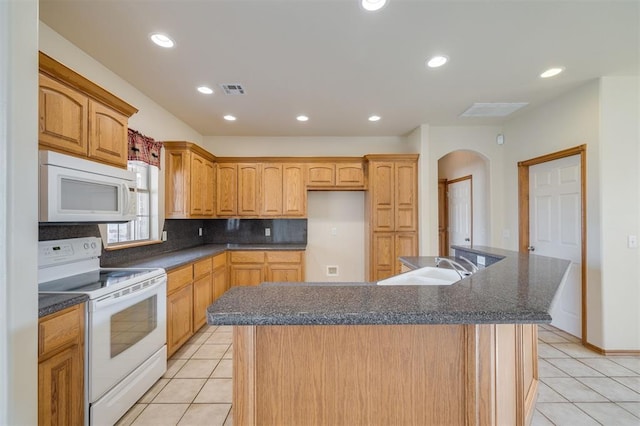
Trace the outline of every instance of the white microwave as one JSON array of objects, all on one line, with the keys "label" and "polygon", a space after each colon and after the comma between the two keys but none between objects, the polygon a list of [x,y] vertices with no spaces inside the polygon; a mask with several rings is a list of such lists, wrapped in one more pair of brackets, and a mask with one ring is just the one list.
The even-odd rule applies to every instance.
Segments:
[{"label": "white microwave", "polygon": [[134,172],[55,152],[41,150],[39,154],[39,222],[63,222],[120,223],[130,221],[136,217],[136,176]]}]

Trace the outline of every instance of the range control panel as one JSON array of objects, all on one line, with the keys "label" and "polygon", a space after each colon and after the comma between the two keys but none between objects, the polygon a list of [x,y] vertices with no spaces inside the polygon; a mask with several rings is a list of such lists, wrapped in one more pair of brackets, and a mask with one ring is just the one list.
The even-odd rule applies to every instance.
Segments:
[{"label": "range control panel", "polygon": [[100,238],[94,237],[79,238],[59,240],[43,241],[39,242],[38,264],[40,268],[52,265],[79,261],[88,259],[97,258],[101,255],[102,242]]}]

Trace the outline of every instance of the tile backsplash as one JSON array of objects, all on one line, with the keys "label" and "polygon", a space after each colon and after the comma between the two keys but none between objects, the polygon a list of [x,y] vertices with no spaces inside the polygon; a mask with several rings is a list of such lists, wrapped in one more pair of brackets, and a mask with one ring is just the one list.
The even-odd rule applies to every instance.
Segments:
[{"label": "tile backsplash", "polygon": [[[167,233],[167,240],[163,243],[110,251],[103,250],[101,258],[101,266],[106,267],[139,260],[163,253],[192,247],[204,244],[224,244],[228,243],[245,244],[276,244],[280,243],[307,244],[307,219],[211,219],[207,220],[189,219],[165,220],[164,229]],[[55,225],[41,224],[39,228],[39,241],[85,237],[100,237],[98,226],[94,224]],[[265,236],[265,228],[269,228],[271,236]],[[199,237],[199,228],[203,228],[203,235]]]}]

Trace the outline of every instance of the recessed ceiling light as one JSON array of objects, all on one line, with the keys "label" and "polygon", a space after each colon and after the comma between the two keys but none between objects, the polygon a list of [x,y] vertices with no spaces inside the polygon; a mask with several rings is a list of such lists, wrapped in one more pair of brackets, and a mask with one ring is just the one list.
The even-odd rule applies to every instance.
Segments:
[{"label": "recessed ceiling light", "polygon": [[448,57],[440,55],[438,55],[431,58],[427,61],[427,66],[431,68],[436,68],[441,66],[447,63],[448,61]]},{"label": "recessed ceiling light", "polygon": [[388,0],[362,0],[361,5],[365,10],[370,11],[375,11],[379,10],[383,7],[384,7],[387,1]]},{"label": "recessed ceiling light", "polygon": [[225,115],[223,118],[228,121],[235,121],[236,119],[236,117],[232,115]]},{"label": "recessed ceiling light", "polygon": [[556,68],[551,68],[547,70],[540,74],[541,79],[542,78],[549,78],[557,75],[563,72],[564,68],[562,67],[554,67]]},{"label": "recessed ceiling light", "polygon": [[309,120],[309,117],[305,115],[300,115],[296,117],[297,120],[303,122],[305,122]]},{"label": "recessed ceiling light", "polygon": [[369,121],[374,122],[378,121],[382,118],[381,117],[377,115],[373,115],[368,118]]},{"label": "recessed ceiling light", "polygon": [[174,46],[175,44],[173,40],[171,38],[164,34],[158,33],[154,33],[150,35],[150,39],[156,44],[159,46],[166,48],[170,48]]},{"label": "recessed ceiling light", "polygon": [[201,86],[197,88],[198,91],[203,94],[213,94],[214,92],[212,89],[206,86]]}]

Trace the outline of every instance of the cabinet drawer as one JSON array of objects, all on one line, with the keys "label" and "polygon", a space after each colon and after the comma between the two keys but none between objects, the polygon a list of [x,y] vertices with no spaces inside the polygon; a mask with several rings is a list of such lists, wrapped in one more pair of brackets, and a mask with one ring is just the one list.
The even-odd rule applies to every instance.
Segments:
[{"label": "cabinet drawer", "polygon": [[266,251],[267,263],[300,263],[302,259],[302,252],[296,251]]},{"label": "cabinet drawer", "polygon": [[212,268],[212,262],[211,258],[207,258],[204,260],[199,261],[194,264],[194,278],[197,278],[207,274],[211,272]]},{"label": "cabinet drawer", "polygon": [[214,270],[220,267],[225,267],[226,265],[226,253],[222,253],[224,254],[220,254],[213,257],[213,268]]},{"label": "cabinet drawer", "polygon": [[172,271],[167,274],[167,293],[171,293],[179,289],[192,282],[193,276],[193,266],[191,263],[190,265],[182,267],[176,270]]},{"label": "cabinet drawer", "polygon": [[262,251],[234,251],[230,253],[231,263],[264,263],[265,259],[264,252]]},{"label": "cabinet drawer", "polygon": [[71,344],[75,344],[83,337],[84,309],[84,304],[80,304],[66,309],[55,314],[50,315],[43,318],[39,321],[38,344],[38,356],[42,357],[49,354],[55,350]]}]

